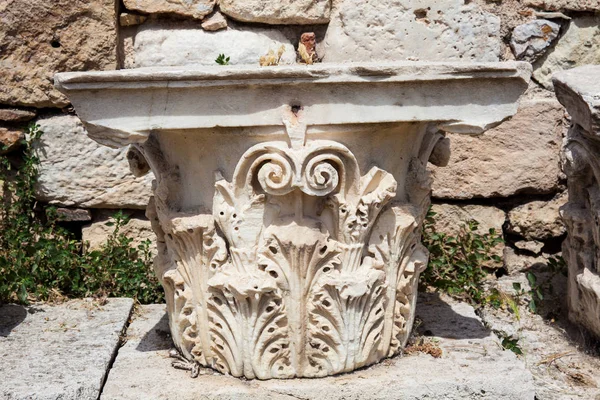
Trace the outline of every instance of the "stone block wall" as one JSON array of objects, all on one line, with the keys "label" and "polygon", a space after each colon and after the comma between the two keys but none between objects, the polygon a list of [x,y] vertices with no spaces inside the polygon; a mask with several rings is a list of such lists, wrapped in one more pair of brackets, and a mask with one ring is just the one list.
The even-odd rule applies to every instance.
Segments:
[{"label": "stone block wall", "polygon": [[451,135],[452,156],[448,168],[432,168],[434,177],[433,193],[436,210],[449,230],[465,218],[477,219],[486,227],[496,227],[507,240],[504,252],[506,272],[519,272],[559,251],[565,232],[557,210],[565,201],[566,186],[561,168],[561,147],[569,117],[555,99],[550,76],[557,71],[600,61],[600,18],[593,13],[600,10],[598,0],[372,0],[193,0],[182,2],[163,0],[7,0],[0,5],[0,138],[18,158],[18,140],[27,122],[36,121],[46,133],[40,145],[42,157],[41,174],[37,192],[40,201],[64,207],[64,215],[82,225],[83,237],[95,243],[105,234],[106,209],[136,210],[130,233],[142,229],[146,235],[149,223],[139,216],[148,200],[152,177],[136,178],[129,171],[127,150],[110,150],[91,141],[65,98],[51,86],[54,72],[176,65],[214,65],[219,53],[230,57],[230,64],[258,64],[261,57],[282,49],[280,64],[297,63],[301,33],[314,32],[316,40],[315,61],[329,62],[406,60],[413,61],[492,61],[520,59],[533,63],[535,76],[517,114],[511,120],[479,136]]}]

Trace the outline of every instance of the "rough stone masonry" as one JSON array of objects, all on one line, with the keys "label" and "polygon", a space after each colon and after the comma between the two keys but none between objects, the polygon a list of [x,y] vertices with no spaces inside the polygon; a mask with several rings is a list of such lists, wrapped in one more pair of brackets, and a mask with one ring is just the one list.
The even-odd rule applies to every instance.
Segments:
[{"label": "rough stone masonry", "polygon": [[[487,61],[522,59],[534,62],[534,77],[526,99],[514,119],[481,136],[453,138],[453,154],[448,168],[434,172],[434,201],[441,205],[450,202],[459,207],[482,205],[482,214],[470,214],[475,219],[485,219],[485,207],[496,207],[505,213],[505,226],[514,226],[511,210],[532,203],[550,201],[566,190],[560,166],[560,148],[565,127],[563,109],[554,99],[549,76],[556,71],[595,61],[593,49],[600,37],[594,18],[588,12],[600,9],[596,1],[507,1],[499,2],[454,0],[447,2],[423,1],[367,2],[349,0],[308,2],[281,0],[273,2],[229,0],[220,2],[201,0],[178,5],[165,0],[149,1],[129,0],[115,6],[113,0],[93,0],[84,2],[34,0],[4,2],[1,6],[0,47],[6,49],[0,55],[0,74],[4,79],[0,94],[0,140],[18,155],[18,141],[26,120],[33,119],[49,132],[41,144],[48,154],[43,157],[38,195],[40,201],[67,207],[92,210],[94,221],[105,218],[97,209],[139,209],[147,204],[152,177],[136,178],[129,174],[125,152],[102,149],[84,134],[84,128],[66,107],[68,101],[52,87],[51,76],[60,71],[95,70],[160,65],[213,64],[219,53],[226,53],[232,64],[257,64],[260,57],[285,46],[282,63],[296,63],[295,48],[303,31],[315,31],[317,41],[317,53],[323,62],[372,60]],[[552,244],[565,234],[559,229],[549,229],[552,233],[541,239],[543,254],[554,254],[560,249]],[[508,246],[524,256],[531,255],[528,251],[516,249],[514,243],[533,239],[525,230],[507,232]],[[532,225],[561,224],[556,213],[539,220],[534,214],[526,220]],[[150,224],[141,217],[139,224]],[[474,153],[470,148],[485,149]]]},{"label": "rough stone masonry", "polygon": [[[453,154],[447,168],[434,171],[434,201],[450,227],[469,217],[501,230],[506,240],[505,270],[519,275],[536,261],[560,253],[560,243],[566,232],[556,209],[566,202],[566,176],[561,170],[561,145],[568,126],[567,113],[555,99],[551,74],[598,61],[600,34],[596,12],[600,10],[600,2],[594,0],[458,1],[403,1],[359,2],[355,0],[317,1],[190,1],[181,6],[166,0],[116,2],[112,0],[69,1],[65,0],[9,0],[0,4],[0,79],[0,142],[7,145],[10,156],[19,158],[18,142],[28,121],[37,122],[47,131],[37,192],[40,202],[90,211],[93,221],[73,222],[74,229],[83,230],[84,238],[99,244],[109,230],[89,228],[105,222],[107,212],[123,208],[135,214],[130,235],[139,235],[137,229],[148,230],[150,223],[135,210],[146,208],[152,177],[136,178],[128,172],[127,152],[102,148],[85,135],[85,128],[69,108],[67,99],[51,85],[55,72],[121,69],[157,65],[213,64],[219,53],[226,53],[234,64],[257,64],[260,57],[285,46],[282,63],[296,63],[294,51],[302,32],[316,32],[317,52],[322,61],[387,60],[438,61],[491,61],[520,59],[533,62],[534,78],[516,116],[483,135],[452,138]],[[110,174],[100,166],[110,164]]]}]

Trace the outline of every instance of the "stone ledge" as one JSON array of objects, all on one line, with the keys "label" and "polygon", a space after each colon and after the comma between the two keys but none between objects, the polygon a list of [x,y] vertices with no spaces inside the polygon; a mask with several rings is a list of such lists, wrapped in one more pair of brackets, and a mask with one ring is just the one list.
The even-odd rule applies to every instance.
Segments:
[{"label": "stone ledge", "polygon": [[498,338],[484,328],[480,320],[469,305],[433,295],[422,295],[417,306],[417,317],[422,321],[418,330],[436,340],[443,353],[439,360],[422,353],[388,360],[380,364],[348,374],[318,379],[251,381],[224,376],[206,368],[197,379],[192,379],[187,372],[172,368],[168,353],[172,345],[164,305],[142,306],[141,313],[132,323],[128,330],[127,343],[120,349],[103,391],[101,400],[149,399],[206,400],[250,399],[257,400],[301,399],[356,400],[389,399],[534,399],[533,380],[523,361],[510,352],[502,350]]},{"label": "stone ledge", "polygon": [[102,306],[90,300],[75,300],[59,305],[37,305],[26,307],[11,304],[0,306],[0,399],[21,400],[94,400],[98,399],[108,369],[118,346],[120,335],[129,317],[133,304],[131,299],[113,298]]}]

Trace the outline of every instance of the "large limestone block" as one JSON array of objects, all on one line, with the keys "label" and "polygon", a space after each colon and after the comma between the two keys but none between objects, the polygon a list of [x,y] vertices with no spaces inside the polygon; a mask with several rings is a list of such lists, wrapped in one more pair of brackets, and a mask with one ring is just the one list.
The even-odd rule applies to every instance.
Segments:
[{"label": "large limestone block", "polygon": [[446,60],[469,61],[498,61],[501,52],[500,19],[494,15],[482,11],[476,3],[459,0],[452,0],[443,2],[432,0],[411,1],[407,0],[383,0],[379,1],[341,0],[335,5],[325,39],[325,62],[397,60],[418,60],[437,61]]},{"label": "large limestone block", "polygon": [[260,28],[228,29],[215,32],[209,32],[189,24],[145,23],[139,30],[135,38],[134,54],[136,67],[198,65],[217,65],[215,60],[220,53],[230,57],[230,65],[247,64],[258,65],[260,57],[267,54],[272,49],[275,53],[282,45],[286,48],[281,60],[281,64],[291,64],[296,62],[296,55],[293,44],[279,31]]},{"label": "large limestone block", "polygon": [[572,19],[564,34],[553,48],[548,51],[545,56],[537,61],[534,65],[534,69],[533,78],[538,82],[548,89],[552,89],[552,75],[557,72],[589,64],[600,64],[600,16],[588,16]]},{"label": "large limestone block", "polygon": [[271,380],[241,380],[202,369],[198,378],[192,379],[187,372],[172,367],[168,351],[173,345],[169,336],[168,319],[163,305],[141,306],[139,315],[128,328],[126,344],[120,349],[101,396],[101,400],[174,399],[183,400],[222,400],[226,399],[247,400],[254,399],[285,400],[294,399],[315,400],[319,399],[336,400],[359,399],[363,400],[468,399],[493,400],[533,400],[535,394],[532,377],[523,360],[516,357],[512,352],[503,350],[497,337],[485,328],[472,307],[467,304],[429,294],[420,294],[421,298],[415,311],[422,322],[420,330],[431,336],[430,340],[441,352],[440,358],[417,352],[407,356],[394,358],[377,365],[347,374],[317,379]]},{"label": "large limestone block", "polygon": [[64,115],[39,120],[38,124],[44,133],[38,146],[41,163],[36,191],[37,199],[58,205],[91,208],[146,208],[150,195],[152,174],[139,178],[134,177],[130,172],[126,156],[127,149],[116,150],[102,146],[88,137],[80,120],[76,116]]},{"label": "large limestone block", "polygon": [[[89,250],[95,250],[100,249],[107,241],[110,235],[112,235],[115,229],[114,223],[113,212],[106,211],[99,214],[91,224],[87,225],[82,228],[82,242],[89,242]],[[150,249],[153,254],[156,254],[156,236],[152,230],[150,220],[139,215],[132,215],[124,225],[120,228],[119,232],[133,240],[131,246],[136,248],[143,242],[147,240],[151,241]]]},{"label": "large limestone block", "polygon": [[461,224],[465,224],[472,219],[480,223],[475,233],[484,234],[488,233],[490,229],[495,229],[497,234],[502,235],[502,228],[505,221],[506,215],[502,210],[492,206],[468,205],[463,206],[448,204],[434,204],[431,208],[432,212],[436,213],[434,226],[437,231],[455,236],[459,231]]},{"label": "large limestone block", "polygon": [[114,69],[116,65],[116,47],[115,10],[114,0],[4,0],[0,4],[0,102],[6,104],[39,107],[63,107],[69,103],[65,96],[53,88],[52,79],[55,72],[66,71],[99,70]]},{"label": "large limestone block", "polygon": [[567,202],[567,194],[563,193],[550,201],[534,201],[517,207],[510,211],[508,215],[509,222],[508,227],[508,232],[519,235],[529,240],[542,240],[561,236],[567,231],[559,215],[559,208]]},{"label": "large limestone block", "polygon": [[103,305],[91,300],[75,300],[59,305],[50,305],[40,304],[29,307],[13,305],[0,305],[0,398],[8,400],[95,400],[99,398],[103,383],[114,355],[119,346],[120,336],[129,318],[133,303],[132,299],[111,298]]},{"label": "large limestone block", "polygon": [[123,0],[125,7],[130,10],[140,11],[146,13],[170,13],[200,19],[212,12],[216,0],[187,0],[183,1],[163,0]]},{"label": "large limestone block", "polygon": [[276,1],[268,0],[220,0],[219,5],[222,12],[237,20],[248,22],[254,22],[270,24],[314,24],[327,23],[329,19],[331,7],[331,0],[280,0]]},{"label": "large limestone block", "polygon": [[558,188],[559,160],[562,128],[563,108],[554,100],[529,100],[521,103],[518,113],[511,119],[479,136],[473,136],[450,134],[452,152],[449,164],[446,168],[431,167],[434,179],[433,188],[433,196],[437,198],[458,199],[505,197],[520,193],[550,193]]}]

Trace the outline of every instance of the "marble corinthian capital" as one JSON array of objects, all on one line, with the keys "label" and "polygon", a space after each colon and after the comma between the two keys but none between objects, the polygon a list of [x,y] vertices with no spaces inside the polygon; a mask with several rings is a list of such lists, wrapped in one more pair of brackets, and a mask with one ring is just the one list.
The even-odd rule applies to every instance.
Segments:
[{"label": "marble corinthian capital", "polygon": [[516,113],[518,98],[527,86],[531,67],[526,63],[450,64],[408,62],[404,63],[321,64],[312,66],[167,68],[57,74],[56,86],[68,95],[92,138],[110,147],[133,145],[130,152],[137,175],[152,170],[156,179],[148,213],[158,238],[159,253],[154,268],[164,287],[173,339],[185,360],[235,376],[262,379],[324,376],[353,370],[398,354],[406,343],[413,323],[419,273],[426,267],[428,254],[420,242],[422,222],[429,205],[430,185],[427,163],[447,164],[450,146],[444,132],[478,134]]}]

